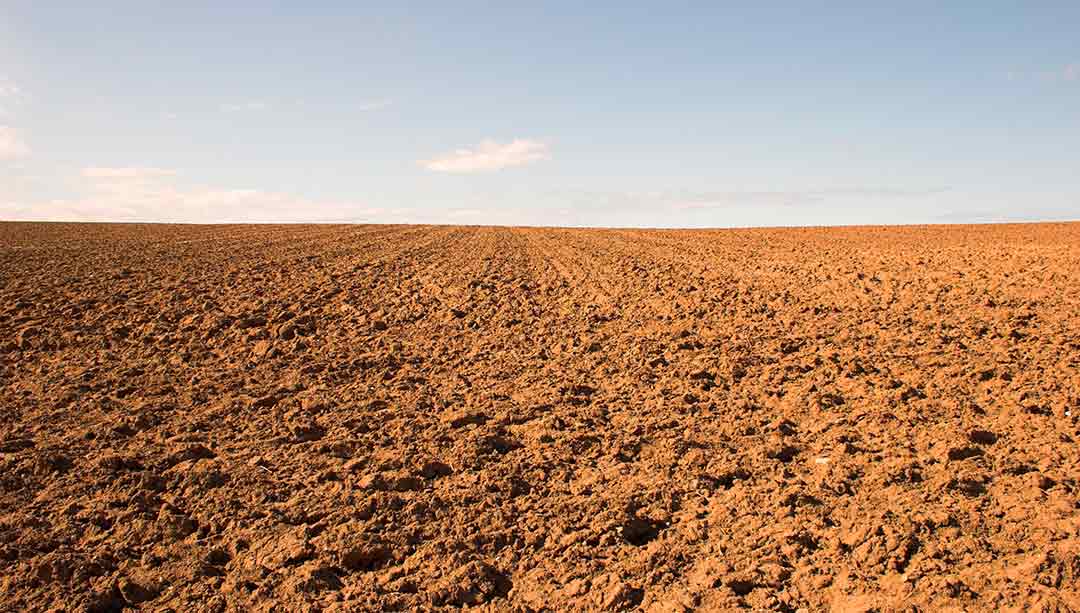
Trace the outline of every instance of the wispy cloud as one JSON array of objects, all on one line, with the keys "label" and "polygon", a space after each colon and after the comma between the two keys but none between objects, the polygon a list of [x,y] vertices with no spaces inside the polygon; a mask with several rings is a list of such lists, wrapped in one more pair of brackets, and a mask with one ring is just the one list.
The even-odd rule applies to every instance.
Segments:
[{"label": "wispy cloud", "polygon": [[213,223],[226,222],[314,222],[344,220],[362,222],[395,220],[398,214],[357,202],[341,201],[318,201],[290,194],[250,188],[191,187],[178,184],[178,171],[144,166],[132,167],[88,167],[78,173],[83,182],[84,195],[77,198],[28,203],[0,202],[0,218],[9,219],[88,221],[140,221]]},{"label": "wispy cloud", "polygon": [[437,172],[464,173],[494,171],[527,164],[551,158],[548,145],[542,142],[526,139],[516,139],[506,143],[500,143],[493,140],[484,140],[474,147],[459,149],[447,154],[428,160],[418,162],[426,169]]},{"label": "wispy cloud", "polygon": [[254,112],[262,112],[270,109],[272,105],[263,101],[245,101],[247,102],[229,103],[221,105],[221,110],[225,112],[235,113]]},{"label": "wispy cloud", "polygon": [[12,127],[0,125],[0,160],[17,160],[30,155],[30,148],[23,140],[19,133]]}]

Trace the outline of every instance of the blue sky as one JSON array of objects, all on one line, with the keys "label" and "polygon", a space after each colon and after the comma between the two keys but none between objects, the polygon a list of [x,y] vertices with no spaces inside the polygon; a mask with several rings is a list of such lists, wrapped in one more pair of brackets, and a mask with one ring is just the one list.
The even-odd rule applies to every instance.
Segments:
[{"label": "blue sky", "polygon": [[1080,3],[931,2],[810,4],[565,2],[524,3],[52,2],[9,0],[0,6],[0,218],[129,221],[330,221],[689,227],[962,222],[1080,219]]}]

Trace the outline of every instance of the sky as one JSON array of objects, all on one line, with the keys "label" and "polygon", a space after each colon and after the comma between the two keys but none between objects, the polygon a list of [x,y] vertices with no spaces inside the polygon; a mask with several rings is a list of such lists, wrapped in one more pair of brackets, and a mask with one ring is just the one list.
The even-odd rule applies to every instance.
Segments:
[{"label": "sky", "polygon": [[629,227],[716,227],[1080,220],[1080,2],[600,2],[189,2],[0,0],[0,220],[435,223]]}]

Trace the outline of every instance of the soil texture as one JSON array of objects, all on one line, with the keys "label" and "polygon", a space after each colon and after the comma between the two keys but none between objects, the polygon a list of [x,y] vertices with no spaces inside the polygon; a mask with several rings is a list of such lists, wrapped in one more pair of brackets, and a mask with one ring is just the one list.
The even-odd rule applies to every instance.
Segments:
[{"label": "soil texture", "polygon": [[1080,594],[1080,224],[674,231],[398,226],[205,226],[0,223],[0,611],[109,611],[438,611],[469,607],[484,611],[1079,611]]}]

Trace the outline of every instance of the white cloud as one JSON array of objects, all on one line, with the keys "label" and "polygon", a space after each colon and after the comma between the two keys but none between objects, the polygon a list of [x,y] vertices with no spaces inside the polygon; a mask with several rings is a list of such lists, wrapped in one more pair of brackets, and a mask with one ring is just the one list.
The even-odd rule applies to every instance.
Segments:
[{"label": "white cloud", "polygon": [[199,186],[189,187],[178,185],[175,180],[176,171],[149,167],[91,167],[83,169],[80,174],[84,182],[85,194],[78,198],[30,203],[0,202],[0,218],[12,220],[192,222],[196,223],[259,222],[361,222],[392,221],[401,216],[397,213],[348,201],[317,201],[289,194],[255,189],[235,189]]},{"label": "white cloud", "polygon": [[223,104],[220,109],[226,112],[258,112],[267,110],[271,107],[268,103],[261,101],[249,101],[247,102]]},{"label": "white cloud", "polygon": [[433,159],[420,161],[420,165],[427,169],[435,172],[463,173],[493,171],[526,164],[550,158],[549,147],[546,143],[525,139],[516,139],[504,144],[491,140],[485,140],[471,149],[461,149]]},{"label": "white cloud", "polygon": [[15,129],[7,126],[0,125],[0,160],[16,160],[27,156],[31,153],[29,148]]}]

